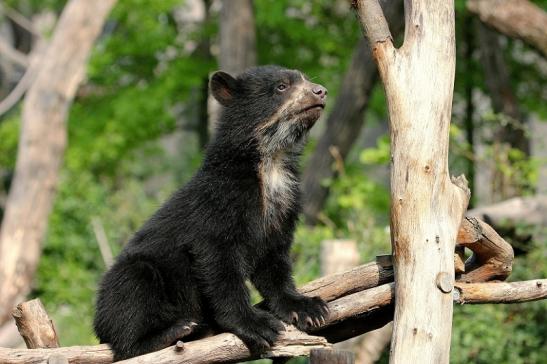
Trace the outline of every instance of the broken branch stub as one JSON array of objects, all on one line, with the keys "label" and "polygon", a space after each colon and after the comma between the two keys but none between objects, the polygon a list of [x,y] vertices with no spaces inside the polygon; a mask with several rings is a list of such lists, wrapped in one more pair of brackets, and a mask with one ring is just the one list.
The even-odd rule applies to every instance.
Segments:
[{"label": "broken branch stub", "polygon": [[49,317],[43,305],[39,299],[34,299],[29,301],[18,304],[12,313],[19,331],[29,349],[44,348],[55,348],[59,347],[59,340],[52,321]]}]

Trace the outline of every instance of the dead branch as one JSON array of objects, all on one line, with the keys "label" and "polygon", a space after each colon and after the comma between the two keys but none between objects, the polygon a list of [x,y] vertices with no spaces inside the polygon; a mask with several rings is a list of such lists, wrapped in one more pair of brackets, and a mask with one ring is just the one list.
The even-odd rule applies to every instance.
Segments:
[{"label": "dead branch", "polygon": [[503,280],[511,274],[514,255],[512,247],[502,238],[487,224],[480,220],[466,216],[462,222],[458,233],[457,244],[473,251],[472,257],[465,262],[465,272],[459,278],[459,280],[469,282],[483,282],[495,279]]},{"label": "dead branch", "polygon": [[4,55],[8,60],[14,63],[23,68],[27,67],[29,63],[28,55],[25,54],[12,47],[4,38],[0,38],[0,54]]},{"label": "dead branch", "polygon": [[469,303],[473,304],[496,303],[519,303],[547,299],[547,279],[536,279],[527,281],[506,283],[506,282],[470,283],[459,282],[455,282],[454,301],[463,304]]},{"label": "dead branch", "polygon": [[545,24],[547,24],[547,13],[538,6],[527,0],[468,0],[467,7],[469,11],[479,16],[482,21],[502,33],[506,35],[520,39],[541,51],[547,57],[547,33],[545,30]]},{"label": "dead branch", "polygon": [[91,223],[96,240],[98,244],[101,255],[105,264],[106,268],[110,268],[113,264],[114,260],[111,248],[107,238],[105,230],[100,218],[98,217],[94,217],[91,219]]},{"label": "dead branch", "polygon": [[347,271],[319,278],[303,286],[298,291],[309,296],[318,296],[327,301],[331,301],[337,298],[356,292],[368,289],[386,283],[393,281],[393,272],[391,267],[383,267],[379,264],[375,262],[371,262],[357,267]]},{"label": "dead branch", "polygon": [[4,4],[0,4],[0,13],[4,13],[8,17],[14,22],[37,38],[41,38],[42,36],[34,27],[32,21],[28,19],[23,15],[14,9]]},{"label": "dead branch", "polygon": [[59,347],[59,340],[52,321],[49,317],[43,305],[39,299],[35,299],[27,302],[20,303],[12,313],[19,331],[29,349],[44,348],[55,348]]},{"label": "dead branch", "polygon": [[43,55],[45,45],[43,41],[38,41],[34,47],[33,51],[29,56],[30,60],[29,64],[25,71],[25,72],[16,85],[4,99],[0,100],[0,116],[2,116],[14,107],[21,99],[33,82],[41,64],[40,59]]},{"label": "dead branch", "polygon": [[113,362],[112,353],[107,344],[91,346],[74,346],[49,349],[10,349],[0,347],[0,363],[5,364],[48,364],[49,357],[56,355],[61,355],[69,360],[70,364],[109,364]]},{"label": "dead branch", "polygon": [[378,0],[362,0],[360,1],[353,1],[353,6],[355,7],[360,23],[363,27],[366,35],[372,47],[374,48],[376,42],[383,42],[388,39],[393,39],[383,11]]}]

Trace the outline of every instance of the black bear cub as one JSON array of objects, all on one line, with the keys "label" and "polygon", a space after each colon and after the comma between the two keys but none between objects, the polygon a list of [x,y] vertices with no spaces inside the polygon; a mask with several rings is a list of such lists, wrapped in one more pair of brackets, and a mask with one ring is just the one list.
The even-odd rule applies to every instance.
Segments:
[{"label": "black bear cub", "polygon": [[[223,107],[214,139],[207,149],[203,164],[195,176],[160,208],[131,239],[103,279],[98,294],[94,326],[96,334],[102,343],[110,343],[117,361],[163,348],[186,336],[187,341],[201,329],[206,327],[233,332],[255,353],[270,347],[283,327],[279,320],[296,325],[300,330],[307,330],[320,323],[328,314],[327,306],[320,298],[303,296],[297,292],[292,276],[289,252],[300,207],[300,198],[297,165],[308,132],[319,117],[325,105],[327,91],[323,86],[310,82],[301,72],[274,66],[263,66],[248,70],[235,78],[221,71],[214,73],[210,81],[211,92]],[[245,281],[249,279],[264,298],[264,310],[252,307]]]}]

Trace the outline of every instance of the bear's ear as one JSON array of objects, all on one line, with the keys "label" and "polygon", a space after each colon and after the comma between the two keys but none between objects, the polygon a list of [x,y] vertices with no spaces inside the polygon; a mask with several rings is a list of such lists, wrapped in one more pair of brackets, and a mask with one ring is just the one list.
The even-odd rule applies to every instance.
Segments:
[{"label": "bear's ear", "polygon": [[217,71],[211,76],[210,85],[210,89],[213,95],[218,102],[225,106],[229,106],[234,100],[237,89],[237,81],[229,74],[225,72],[221,71]]}]

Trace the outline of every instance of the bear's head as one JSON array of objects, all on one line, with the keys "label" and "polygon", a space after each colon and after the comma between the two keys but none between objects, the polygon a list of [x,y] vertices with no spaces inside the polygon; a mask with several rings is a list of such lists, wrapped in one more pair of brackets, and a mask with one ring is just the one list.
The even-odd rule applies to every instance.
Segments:
[{"label": "bear's head", "polygon": [[222,115],[217,126],[217,133],[230,137],[243,143],[247,140],[254,140],[261,152],[267,154],[272,154],[282,150],[287,150],[302,144],[304,137],[320,116],[325,106],[327,91],[325,87],[311,82],[299,71],[286,69],[278,66],[261,66],[249,69],[235,78],[226,72],[218,71],[213,74],[210,81],[210,89],[214,97],[223,106]]}]

